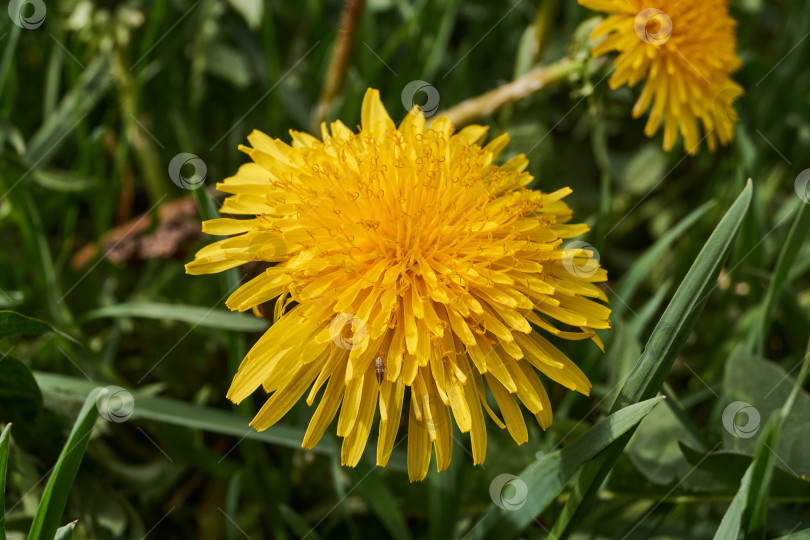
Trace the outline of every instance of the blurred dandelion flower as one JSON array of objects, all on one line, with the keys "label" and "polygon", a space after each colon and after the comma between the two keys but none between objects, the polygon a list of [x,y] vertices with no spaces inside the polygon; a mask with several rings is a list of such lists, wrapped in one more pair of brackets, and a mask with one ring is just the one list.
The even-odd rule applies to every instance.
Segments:
[{"label": "blurred dandelion flower", "polygon": [[[216,219],[205,222],[202,230],[213,235],[237,235],[204,247],[186,267],[189,274],[215,273],[254,260],[277,263],[238,289],[226,302],[232,310],[247,310],[276,298],[276,321],[247,354],[233,381],[227,397],[238,404],[260,386],[271,395],[250,425],[261,431],[275,424],[309,390],[306,401],[311,406],[322,387],[326,386],[303,439],[303,447],[313,448],[338,412],[337,434],[343,438],[342,464],[354,466],[362,455],[379,407],[378,466],[387,464],[399,429],[406,387],[410,388],[408,423],[408,468],[411,481],[425,478],[434,447],[439,471],[450,464],[453,437],[450,410],[460,431],[470,433],[474,463],[484,462],[487,439],[485,413],[501,428],[507,428],[519,445],[529,438],[517,397],[545,429],[552,421],[551,405],[537,372],[587,396],[591,386],[583,372],[537,330],[568,340],[591,339],[602,346],[594,330],[609,328],[605,294],[594,284],[607,278],[590,249],[561,247],[562,241],[588,231],[587,225],[569,223],[573,211],[561,200],[571,192],[567,187],[548,194],[524,188],[533,178],[525,171],[529,160],[522,154],[499,166],[493,162],[509,140],[505,134],[482,146],[488,128],[472,125],[455,133],[447,117],[438,118],[429,129],[417,106],[397,128],[382,105],[378,91],[369,89],[362,104],[361,128],[357,134],[338,121],[321,127],[322,139],[292,131],[292,146],[254,130],[248,138],[253,148],[241,147],[253,160],[217,187],[230,195],[222,205],[221,213],[254,216],[250,219]],[[488,405],[484,385],[488,383],[503,420]]]},{"label": "blurred dandelion flower", "polygon": [[633,109],[633,116],[638,117],[651,107],[644,133],[652,137],[664,122],[664,150],[672,150],[679,130],[683,137],[685,150],[691,154],[697,153],[701,142],[699,122],[703,124],[704,135],[710,150],[714,151],[718,140],[725,145],[731,141],[737,117],[733,103],[744,91],[729,75],[742,64],[736,53],[735,21],[729,14],[726,0],[578,0],[583,6],[610,14],[591,34],[592,39],[605,38],[591,50],[594,57],[617,50],[619,54],[614,63],[615,71],[608,82],[613,89],[625,84],[631,87],[646,78],[644,88]]}]

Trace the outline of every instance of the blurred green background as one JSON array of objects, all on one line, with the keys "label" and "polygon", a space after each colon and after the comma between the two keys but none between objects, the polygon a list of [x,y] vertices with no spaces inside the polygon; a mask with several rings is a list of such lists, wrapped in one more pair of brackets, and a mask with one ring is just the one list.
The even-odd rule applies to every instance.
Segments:
[{"label": "blurred green background", "polygon": [[[341,468],[334,433],[310,453],[298,448],[311,411],[300,402],[279,425],[257,436],[246,423],[262,400],[233,407],[225,399],[226,388],[245,352],[268,323],[259,318],[225,312],[224,297],[240,275],[186,277],[182,265],[208,240],[199,233],[200,214],[212,215],[216,200],[205,189],[187,190],[173,182],[166,169],[177,154],[192,153],[204,163],[206,188],[232,174],[248,158],[235,149],[254,128],[288,141],[288,129],[309,130],[341,26],[342,2],[230,0],[48,1],[42,22],[24,29],[0,13],[0,306],[48,323],[7,317],[0,339],[0,423],[13,422],[3,516],[9,539],[27,535],[50,474],[90,388],[115,384],[136,393],[131,417],[97,420],[75,480],[63,488],[67,501],[60,525],[76,520],[75,538],[439,538],[462,538],[492,516],[491,483],[501,474],[516,474],[552,450],[566,447],[608,410],[618,384],[635,363],[656,321],[724,212],[752,177],[754,199],[727,261],[663,388],[669,399],[644,420],[588,511],[571,529],[573,538],[713,538],[760,443],[723,427],[722,413],[735,400],[754,405],[763,426],[791,391],[810,333],[808,206],[794,189],[810,151],[810,38],[810,3],[799,0],[733,2],[743,67],[734,77],[747,91],[736,105],[740,120],[732,146],[686,158],[679,144],[671,154],[642,133],[645,120],[629,117],[639,89],[608,89],[609,64],[590,63],[566,80],[483,119],[493,136],[505,131],[513,138],[504,157],[527,152],[536,188],[549,191],[570,185],[575,216],[593,228],[587,237],[608,271],[614,317],[604,356],[586,343],[561,344],[595,383],[590,399],[551,386],[555,424],[545,433],[530,421],[530,441],[521,448],[491,423],[485,466],[472,467],[468,437],[457,433],[451,469],[410,485],[401,445],[386,469],[377,469],[369,456],[355,469]],[[411,80],[427,81],[437,89],[443,110],[565,56],[586,54],[588,20],[596,15],[569,1],[368,0],[359,23],[344,82],[327,115],[355,127],[366,87],[377,88],[395,121],[406,113],[401,92]],[[802,390],[773,444],[767,530],[756,533],[768,539],[810,527],[810,446],[810,396]],[[546,538],[569,495],[570,486],[519,533],[524,538]],[[35,1],[24,7],[30,20],[36,13]]]}]

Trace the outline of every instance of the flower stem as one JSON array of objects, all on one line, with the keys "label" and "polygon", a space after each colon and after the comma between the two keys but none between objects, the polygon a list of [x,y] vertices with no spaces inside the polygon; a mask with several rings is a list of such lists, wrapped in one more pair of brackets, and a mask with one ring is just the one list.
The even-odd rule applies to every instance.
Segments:
[{"label": "flower stem", "polygon": [[319,132],[320,123],[326,119],[331,103],[335,96],[339,94],[349,65],[350,54],[359,22],[364,6],[364,0],[346,0],[342,15],[341,23],[322,94],[315,109],[312,121],[315,132]]},{"label": "flower stem", "polygon": [[517,79],[476,97],[466,100],[442,113],[448,117],[453,125],[457,127],[468,124],[481,117],[489,115],[506,105],[527,97],[544,88],[565,78],[583,68],[584,60],[577,58],[565,57],[555,63],[535,68]]}]

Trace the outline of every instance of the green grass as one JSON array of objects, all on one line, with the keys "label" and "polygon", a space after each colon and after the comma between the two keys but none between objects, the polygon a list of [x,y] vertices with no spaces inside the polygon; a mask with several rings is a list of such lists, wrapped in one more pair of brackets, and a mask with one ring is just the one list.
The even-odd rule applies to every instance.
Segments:
[{"label": "green grass", "polygon": [[[810,529],[810,464],[805,436],[810,428],[810,398],[806,386],[810,332],[810,210],[793,189],[810,147],[810,4],[798,0],[733,2],[742,67],[734,77],[747,91],[737,104],[740,119],[732,146],[692,157],[661,151],[661,134],[649,140],[630,112],[639,90],[610,90],[604,78],[609,67],[589,63],[586,71],[482,119],[492,135],[510,133],[509,156],[527,152],[536,188],[549,191],[570,185],[575,216],[593,229],[583,240],[595,246],[609,275],[613,330],[601,333],[607,354],[582,341],[560,344],[595,384],[589,398],[549,384],[555,422],[546,433],[529,421],[529,442],[520,447],[489,422],[487,462],[473,468],[468,436],[457,433],[451,468],[412,485],[407,479],[404,442],[384,470],[375,467],[373,444],[356,469],[342,468],[334,430],[310,453],[299,447],[312,410],[301,402],[277,426],[258,434],[247,427],[260,399],[233,406],[224,397],[240,360],[268,323],[257,317],[226,312],[224,297],[243,277],[237,269],[215,276],[185,276],[183,265],[208,239],[199,236],[199,219],[214,216],[218,203],[201,188],[191,193],[172,182],[167,171],[172,158],[184,152],[199,156],[207,167],[206,187],[232,174],[247,157],[235,149],[253,128],[286,139],[288,129],[309,130],[339,30],[342,3],[282,0],[133,0],[127,3],[86,0],[49,2],[42,27],[23,30],[0,12],[0,360],[0,475],[3,538],[302,538],[565,538],[775,538]],[[377,88],[395,120],[405,115],[400,93],[411,80],[429,81],[440,93],[440,108],[448,108],[583,47],[583,27],[594,14],[572,2],[521,2],[368,0],[341,92],[328,113],[351,127],[359,123],[361,98],[367,87]],[[736,400],[752,405],[760,420],[750,437],[738,431],[746,417],[724,426],[724,410]],[[518,510],[503,510],[519,483],[493,498],[492,483],[506,473],[526,484],[526,501]],[[115,385],[134,395],[134,409],[113,398],[97,400],[94,388]],[[136,238],[108,237],[116,227]],[[146,213],[143,231],[133,219]]]}]

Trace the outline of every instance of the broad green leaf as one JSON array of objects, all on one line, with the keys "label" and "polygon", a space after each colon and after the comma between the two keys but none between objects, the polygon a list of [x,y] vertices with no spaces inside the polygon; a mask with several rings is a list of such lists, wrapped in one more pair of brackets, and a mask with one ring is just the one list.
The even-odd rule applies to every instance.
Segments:
[{"label": "broad green leaf", "polygon": [[5,540],[5,492],[9,451],[11,423],[8,423],[0,434],[0,540]]},{"label": "broad green leaf", "polygon": [[[697,470],[708,474],[720,484],[713,489],[719,494],[726,493],[731,495],[737,493],[740,484],[740,480],[753,461],[752,456],[735,452],[722,451],[708,452],[703,452],[681,444],[680,448],[687,462]],[[810,480],[797,476],[786,468],[777,460],[772,483],[772,496],[782,502],[789,501],[806,502],[810,501]]]},{"label": "broad green leaf", "polygon": [[45,322],[10,310],[4,310],[0,312],[0,338],[15,335],[32,335],[53,332],[66,339],[76,342],[74,338],[62,332]]},{"label": "broad green leaf", "polygon": [[13,311],[4,310],[0,312],[0,338],[20,334],[41,334],[51,331],[51,326],[40,320],[23,315]]},{"label": "broad green leaf", "polygon": [[[468,539],[495,538],[513,538],[555,499],[582,465],[612,443],[635,427],[664,398],[658,397],[628,406],[601,420],[565,448],[548,453],[510,480],[517,493],[509,500],[504,499],[505,485],[490,487],[492,497],[501,497],[500,502],[495,500],[481,520],[479,525],[469,533]],[[525,500],[515,500],[515,497],[525,497]]]},{"label": "broad green leaf", "polygon": [[32,526],[29,533],[29,540],[34,540],[54,537],[61,521],[69,493],[76,476],[90,438],[94,424],[99,413],[96,402],[102,389],[94,388],[87,396],[75,422],[73,428],[51,473],[33,520]]},{"label": "broad green leaf", "polygon": [[[747,352],[745,347],[741,346],[734,350],[726,363],[722,395],[724,399],[725,426],[721,431],[724,448],[752,455],[756,452],[758,430],[762,428],[769,417],[779,413],[789,398],[796,382],[789,372],[776,364],[757,357]],[[807,434],[810,430],[810,394],[802,390],[796,397],[790,416],[784,421],[778,447],[773,448],[786,465],[798,473],[810,476],[810,454],[806,449]]]},{"label": "broad green leaf", "polygon": [[31,418],[42,409],[43,397],[30,369],[22,361],[10,356],[0,359],[0,403],[5,411],[13,411],[15,416]]},{"label": "broad green leaf", "polygon": [[94,310],[85,315],[85,319],[132,317],[186,322],[195,327],[199,326],[224,330],[229,330],[249,332],[258,332],[266,330],[269,322],[261,318],[242,313],[233,313],[223,310],[203,307],[149,302],[128,302],[109,306]]},{"label": "broad green leaf", "polygon": [[[615,411],[632,403],[651,398],[658,393],[670,370],[674,359],[683,347],[703,308],[717,278],[750,205],[753,189],[750,179],[741,194],[726,213],[701,250],[652,333],[642,354],[622,388],[611,410]],[[560,539],[565,538],[572,532],[573,525],[583,519],[603,482],[635,431],[631,429],[628,433],[620,437],[584,467],[575,487],[552,531],[552,535]]]},{"label": "broad green leaf", "polygon": [[627,453],[631,461],[648,480],[660,485],[667,485],[686,475],[687,463],[679,448],[679,442],[682,441],[691,446],[699,446],[701,443],[695,439],[676,416],[671,407],[662,406],[655,409],[638,427],[634,436],[627,447]]},{"label": "broad green leaf", "polygon": [[810,368],[810,344],[802,362],[802,367],[790,393],[778,414],[770,416],[764,432],[760,437],[752,469],[751,483],[747,500],[746,513],[748,517],[747,534],[752,537],[765,535],[767,524],[767,511],[768,499],[777,459],[782,459],[778,454],[780,434],[784,424],[790,416],[799,396],[803,394],[802,389]]},{"label": "broad green leaf", "polygon": [[[305,430],[301,428],[278,424],[260,433],[248,425],[248,420],[243,417],[225,410],[197,406],[175,399],[152,396],[136,392],[130,392],[135,400],[131,418],[150,420],[232,436],[238,439],[250,439],[300,450]],[[60,392],[76,399],[97,385],[83,379],[54,374],[35,372],[34,375],[41,388],[49,392]],[[406,471],[405,455],[402,451],[395,450],[386,468],[402,472]],[[330,439],[325,438],[310,451],[320,454],[331,454],[340,450]],[[374,455],[376,451],[371,440],[367,448],[367,454]]]},{"label": "broad green leaf", "polygon": [[[789,394],[778,411],[774,408],[767,413],[768,422],[756,443],[756,450],[753,461],[746,471],[739,489],[727,511],[715,536],[715,540],[736,540],[744,525],[750,537],[765,537],[768,499],[774,479],[778,477],[777,461],[788,463],[780,454],[784,445],[780,446],[780,434],[786,421],[792,420],[791,413],[800,400],[810,401],[801,390],[810,369],[810,345],[807,353],[802,360],[802,368]],[[772,372],[770,364],[749,354],[741,345],[732,356],[727,367],[727,381],[735,376],[739,368],[746,369],[745,376],[755,380],[756,389],[749,389],[758,396],[763,390],[767,390],[766,396],[775,392],[788,375],[782,375],[774,385],[766,384],[773,379],[760,373]],[[761,414],[756,405],[738,400],[730,403],[723,412],[723,423],[727,432],[737,438],[752,438],[756,432]],[[739,426],[736,418],[741,411],[745,412],[746,420],[745,425]],[[801,440],[802,448],[806,438],[806,431],[802,431]],[[737,391],[734,387],[728,388],[728,381],[726,391]],[[779,495],[784,496],[784,490],[778,490]],[[806,408],[809,403],[802,403]],[[747,518],[747,525],[742,521]]]}]

